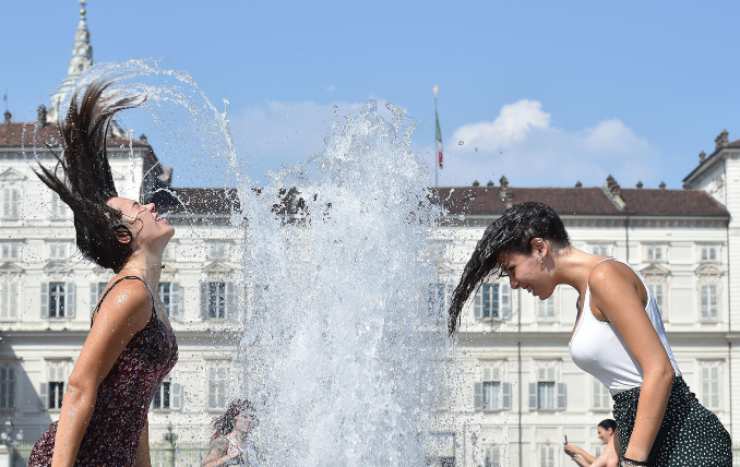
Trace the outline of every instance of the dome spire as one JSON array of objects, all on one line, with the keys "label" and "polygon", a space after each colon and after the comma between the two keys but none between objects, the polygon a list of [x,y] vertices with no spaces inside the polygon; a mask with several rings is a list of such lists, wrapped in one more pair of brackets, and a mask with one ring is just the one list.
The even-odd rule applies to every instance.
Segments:
[{"label": "dome spire", "polygon": [[74,89],[75,83],[80,74],[90,68],[93,64],[93,53],[90,41],[90,35],[87,24],[87,17],[86,0],[80,0],[79,22],[77,27],[72,55],[70,60],[66,77],[51,99],[51,105],[47,117],[49,122],[56,123],[63,100]]}]

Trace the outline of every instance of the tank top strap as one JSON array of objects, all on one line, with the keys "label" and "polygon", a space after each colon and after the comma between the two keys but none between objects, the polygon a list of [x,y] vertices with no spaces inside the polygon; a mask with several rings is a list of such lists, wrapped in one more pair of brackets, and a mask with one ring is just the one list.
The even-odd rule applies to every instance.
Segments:
[{"label": "tank top strap", "polygon": [[152,301],[152,311],[153,315],[157,313],[154,307],[155,299],[152,291],[146,282],[142,277],[135,275],[125,275],[115,280],[107,290],[103,294],[98,300],[96,305],[91,314],[91,327],[92,327],[95,316],[98,311],[100,306],[105,298],[114,287],[118,284],[124,280],[128,279],[132,279],[141,281],[144,285],[148,292]]}]

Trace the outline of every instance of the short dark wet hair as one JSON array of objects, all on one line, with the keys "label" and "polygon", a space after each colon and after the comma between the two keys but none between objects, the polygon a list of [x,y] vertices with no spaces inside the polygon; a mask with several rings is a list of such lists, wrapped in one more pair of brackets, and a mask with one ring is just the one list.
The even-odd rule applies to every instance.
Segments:
[{"label": "short dark wet hair", "polygon": [[501,273],[501,258],[503,254],[512,252],[530,254],[532,249],[530,241],[534,238],[547,239],[559,248],[570,246],[569,236],[559,215],[549,206],[540,202],[525,202],[511,206],[487,228],[467,263],[458,284],[455,288],[449,309],[448,331],[454,333],[462,307],[473,292],[487,277]]},{"label": "short dark wet hair", "polygon": [[614,431],[617,427],[617,422],[613,419],[608,418],[599,422],[597,426],[602,428],[606,430],[610,430]]}]

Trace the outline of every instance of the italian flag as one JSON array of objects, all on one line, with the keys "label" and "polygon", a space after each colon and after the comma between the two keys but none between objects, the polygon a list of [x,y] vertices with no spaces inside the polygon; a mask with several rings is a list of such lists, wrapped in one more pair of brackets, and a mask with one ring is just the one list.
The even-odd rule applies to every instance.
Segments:
[{"label": "italian flag", "polygon": [[441,169],[443,168],[444,158],[442,137],[440,124],[438,114],[436,100],[435,96],[435,136],[436,156],[436,160],[437,166]]}]

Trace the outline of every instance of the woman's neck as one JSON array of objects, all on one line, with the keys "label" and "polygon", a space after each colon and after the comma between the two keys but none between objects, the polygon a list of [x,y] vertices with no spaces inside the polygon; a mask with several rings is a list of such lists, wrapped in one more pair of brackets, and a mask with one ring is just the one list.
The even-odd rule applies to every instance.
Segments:
[{"label": "woman's neck", "polygon": [[593,268],[600,260],[598,257],[572,247],[568,247],[555,254],[554,280],[559,284],[567,284],[578,290],[581,294],[585,292],[590,274]]},{"label": "woman's neck", "polygon": [[159,283],[162,267],[161,254],[155,254],[139,250],[133,253],[123,267],[118,273],[120,275],[136,275],[145,280],[152,290],[155,290]]}]

